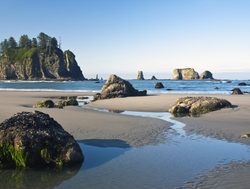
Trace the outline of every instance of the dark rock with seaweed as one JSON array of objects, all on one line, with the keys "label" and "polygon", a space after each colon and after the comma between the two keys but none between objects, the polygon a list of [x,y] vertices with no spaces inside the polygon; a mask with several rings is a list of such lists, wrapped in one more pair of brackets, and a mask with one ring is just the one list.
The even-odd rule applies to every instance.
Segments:
[{"label": "dark rock with seaweed", "polygon": [[182,97],[184,98],[179,98],[177,101],[169,110],[173,115],[177,117],[186,116],[199,116],[199,115],[213,111],[219,110],[223,108],[232,108],[232,104],[228,101],[224,99],[221,99],[213,97]]},{"label": "dark rock with seaweed", "polygon": [[111,75],[102,88],[101,93],[96,93],[98,94],[94,95],[94,100],[104,99],[117,98],[132,96],[144,96],[148,93],[147,92],[146,90],[142,91],[139,91],[134,88],[129,82],[115,75]]},{"label": "dark rock with seaweed", "polygon": [[0,168],[18,168],[22,167],[37,168],[59,168],[81,164],[84,159],[82,152],[78,144],[71,135],[64,130],[61,125],[48,115],[38,111],[33,112],[21,112],[6,120],[0,124]]}]

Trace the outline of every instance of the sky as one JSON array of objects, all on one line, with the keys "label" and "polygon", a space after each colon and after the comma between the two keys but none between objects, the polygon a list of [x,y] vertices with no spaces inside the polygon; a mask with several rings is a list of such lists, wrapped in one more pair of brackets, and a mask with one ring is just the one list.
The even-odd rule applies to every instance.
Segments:
[{"label": "sky", "polygon": [[250,75],[250,0],[244,0],[71,0],[0,0],[0,40],[13,36],[17,39],[23,34],[28,34],[31,38],[37,36],[40,32],[44,32],[61,40],[63,50],[69,49],[76,55],[76,59],[86,77],[95,77],[95,73],[101,76],[113,73],[135,77],[138,70],[143,70],[145,74],[159,75],[170,74],[174,68],[192,67],[199,72],[206,70],[216,73],[243,72]]}]

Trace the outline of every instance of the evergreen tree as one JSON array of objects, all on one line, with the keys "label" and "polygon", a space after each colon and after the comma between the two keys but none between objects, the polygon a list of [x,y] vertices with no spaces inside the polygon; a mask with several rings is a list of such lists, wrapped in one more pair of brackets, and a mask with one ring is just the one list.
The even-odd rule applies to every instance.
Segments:
[{"label": "evergreen tree", "polygon": [[49,45],[50,39],[50,37],[46,34],[42,32],[38,35],[38,46],[42,49],[46,49],[50,44]]},{"label": "evergreen tree", "polygon": [[7,50],[9,45],[8,44],[8,40],[6,39],[0,43],[0,52],[1,54]]},{"label": "evergreen tree", "polygon": [[54,36],[50,41],[50,45],[52,49],[54,49],[58,48],[58,43],[56,38]]},{"label": "evergreen tree", "polygon": [[32,47],[37,47],[38,45],[37,39],[35,38],[33,38],[32,41]]},{"label": "evergreen tree", "polygon": [[22,35],[20,38],[19,43],[19,47],[24,48],[31,48],[31,41],[28,36],[29,35]]},{"label": "evergreen tree", "polygon": [[17,43],[15,39],[12,37],[10,37],[8,41],[8,48],[16,48],[17,47]]}]

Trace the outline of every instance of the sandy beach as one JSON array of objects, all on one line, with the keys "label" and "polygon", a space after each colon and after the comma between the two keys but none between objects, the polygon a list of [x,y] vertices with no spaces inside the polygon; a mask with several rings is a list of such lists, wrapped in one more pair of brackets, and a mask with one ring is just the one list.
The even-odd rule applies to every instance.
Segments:
[{"label": "sandy beach", "polygon": [[53,97],[70,96],[78,96],[91,95],[91,93],[85,93],[47,92],[9,92],[1,91],[0,94],[0,120],[1,122],[18,112],[25,111],[31,111],[38,110],[47,113],[63,126],[64,129],[74,136],[76,140],[99,139],[113,139],[120,140],[131,146],[141,146],[147,144],[153,144],[161,141],[163,139],[161,134],[169,128],[170,124],[164,121],[150,118],[134,117],[113,113],[101,112],[89,109],[85,109],[78,107],[66,107],[63,109],[31,108],[37,101]]},{"label": "sandy beach", "polygon": [[[199,96],[201,95],[171,94],[154,95],[143,97],[134,97],[104,100],[97,101],[90,103],[83,108],[79,107],[66,107],[63,109],[52,108],[54,109],[36,108],[31,107],[39,100],[63,96],[76,96],[93,95],[93,93],[53,92],[35,92],[1,91],[0,96],[1,109],[0,118],[1,122],[18,112],[25,111],[31,111],[38,110],[47,113],[61,124],[65,130],[74,136],[77,140],[82,141],[105,139],[110,141],[114,141],[114,146],[116,145],[115,141],[119,141],[129,146],[137,147],[148,144],[155,144],[164,140],[163,133],[168,130],[171,124],[165,121],[151,118],[135,117],[128,116],[115,113],[96,111],[92,109],[95,108],[114,110],[147,111],[152,112],[166,112],[179,97],[190,96]],[[219,111],[213,112],[197,117],[173,118],[186,124],[185,129],[188,134],[197,133],[207,136],[233,141],[250,144],[250,139],[241,139],[240,135],[244,133],[250,133],[250,95],[235,96],[229,95],[204,95],[207,96],[214,96],[226,99],[236,106],[234,109],[224,109]],[[249,165],[245,164],[236,166],[230,166],[218,176],[218,172],[214,171],[199,184],[200,188],[205,188],[213,182],[213,188],[221,188],[215,183],[220,183],[227,180],[234,179],[234,185],[239,186],[241,182],[246,183],[245,175],[250,173]],[[119,146],[121,143],[117,143]],[[225,173],[230,172],[230,174]]]}]

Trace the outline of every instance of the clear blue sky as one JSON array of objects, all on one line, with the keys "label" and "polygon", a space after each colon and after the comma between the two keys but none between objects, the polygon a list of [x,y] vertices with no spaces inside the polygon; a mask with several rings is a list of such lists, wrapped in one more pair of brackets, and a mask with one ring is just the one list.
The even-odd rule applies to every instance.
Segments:
[{"label": "clear blue sky", "polygon": [[250,0],[71,0],[4,0],[0,0],[0,40],[13,36],[18,39],[21,34],[27,34],[31,37],[36,37],[41,31],[57,38],[61,37],[63,50],[69,49],[73,51],[85,75],[94,77],[94,73],[136,73],[138,69],[147,72],[156,73],[160,72],[164,73],[171,72],[174,67],[193,67],[200,72],[207,69],[213,72],[232,71],[241,71],[250,72]]}]

